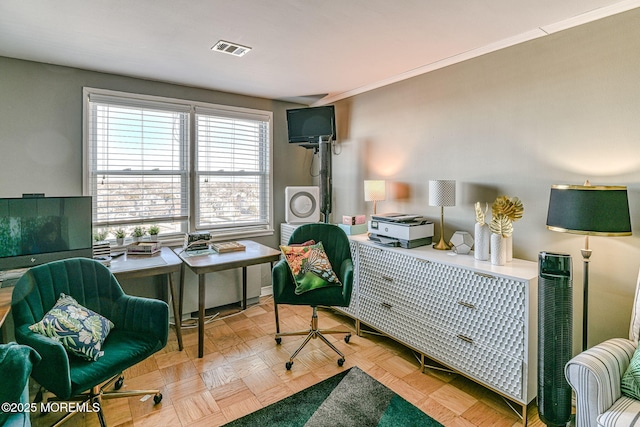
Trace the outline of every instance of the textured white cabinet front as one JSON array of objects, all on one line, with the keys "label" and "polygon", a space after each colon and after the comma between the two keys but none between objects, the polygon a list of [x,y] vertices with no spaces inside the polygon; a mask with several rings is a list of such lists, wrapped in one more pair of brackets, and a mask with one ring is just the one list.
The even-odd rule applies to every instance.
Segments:
[{"label": "textured white cabinet front", "polygon": [[357,247],[357,318],[362,322],[436,360],[521,403],[528,404],[535,396],[536,354],[537,264],[516,259],[510,267],[497,267],[485,262],[474,261],[472,256],[449,256],[429,248],[419,248],[410,250],[383,248],[359,240]]}]

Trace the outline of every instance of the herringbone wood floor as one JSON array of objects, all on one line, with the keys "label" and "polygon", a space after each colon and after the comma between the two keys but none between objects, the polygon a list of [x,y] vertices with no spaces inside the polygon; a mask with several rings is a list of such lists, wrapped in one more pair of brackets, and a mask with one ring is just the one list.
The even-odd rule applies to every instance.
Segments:
[{"label": "herringbone wood floor", "polygon": [[[274,342],[275,323],[272,298],[262,297],[261,302],[241,312],[232,307],[220,307],[220,316],[206,325],[205,356],[197,359],[197,329],[183,329],[185,350],[179,352],[174,332],[170,332],[169,343],[164,349],[125,372],[125,390],[159,388],[163,394],[163,402],[154,406],[152,399],[143,400],[139,397],[102,401],[108,426],[217,426],[250,413],[295,393],[352,366],[357,366],[446,426],[521,426],[521,421],[499,395],[459,375],[428,369],[426,373],[421,372],[420,363],[412,351],[388,338],[367,334],[360,337],[353,334],[349,344],[344,343],[342,334],[327,336],[346,354],[346,362],[342,368],[336,364],[338,356],[319,340],[312,340],[298,356],[291,370],[285,370],[285,363],[301,341],[303,337],[284,337],[281,346]],[[311,314],[311,307],[279,306],[281,331],[308,329]],[[322,309],[318,311],[320,327],[327,329],[346,327],[355,332],[353,319]],[[77,415],[64,426],[99,426],[97,415],[90,413]],[[32,415],[32,425],[51,425],[61,414]],[[529,426],[542,426],[533,403],[529,408]],[[37,384],[32,384],[32,391],[37,390]]]}]

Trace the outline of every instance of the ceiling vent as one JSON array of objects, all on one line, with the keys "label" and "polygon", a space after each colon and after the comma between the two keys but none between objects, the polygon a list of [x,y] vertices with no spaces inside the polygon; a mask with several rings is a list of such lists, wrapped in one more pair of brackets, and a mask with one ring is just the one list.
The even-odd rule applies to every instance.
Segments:
[{"label": "ceiling vent", "polygon": [[225,53],[236,56],[241,57],[248,53],[251,49],[250,47],[244,46],[238,44],[220,40],[211,49],[214,51]]}]

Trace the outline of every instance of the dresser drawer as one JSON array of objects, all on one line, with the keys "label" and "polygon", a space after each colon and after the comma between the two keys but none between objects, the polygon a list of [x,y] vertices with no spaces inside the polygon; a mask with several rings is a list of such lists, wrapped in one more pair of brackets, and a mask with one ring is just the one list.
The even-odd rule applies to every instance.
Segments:
[{"label": "dresser drawer", "polygon": [[492,388],[520,400],[523,396],[523,378],[525,367],[523,360],[505,355],[504,353],[495,351],[495,349],[486,347],[464,335],[442,330],[436,326],[432,334],[437,337],[430,342],[430,349],[424,353],[461,372],[486,384]]},{"label": "dresser drawer", "polygon": [[455,335],[460,335],[468,338],[477,343],[493,350],[524,361],[524,351],[525,333],[524,322],[498,313],[494,311],[485,311],[463,301],[455,301],[448,298],[440,302],[439,308],[441,312],[438,323],[443,329]]},{"label": "dresser drawer", "polygon": [[453,300],[470,304],[482,310],[493,311],[520,321],[524,321],[527,303],[526,296],[526,287],[524,283],[516,280],[471,271],[465,269],[458,268],[453,270],[449,278],[448,292]]},{"label": "dresser drawer", "polygon": [[396,306],[381,302],[377,300],[362,296],[359,301],[359,317],[362,322],[390,336],[419,351],[423,352],[427,349],[432,338],[431,332],[433,328],[427,326],[428,322],[421,318],[416,318],[401,310]]}]

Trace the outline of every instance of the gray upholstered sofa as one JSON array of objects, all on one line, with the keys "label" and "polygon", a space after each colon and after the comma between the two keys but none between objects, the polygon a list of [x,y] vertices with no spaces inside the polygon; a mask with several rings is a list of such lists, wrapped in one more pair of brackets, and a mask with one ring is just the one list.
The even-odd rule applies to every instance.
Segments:
[{"label": "gray upholstered sofa", "polygon": [[565,373],[567,380],[575,392],[576,396],[576,427],[603,427],[640,425],[640,402],[622,395],[620,385],[622,376],[627,369],[637,347],[640,336],[640,275],[639,273],[634,302],[629,334],[629,339],[619,338],[610,339],[579,354],[570,360],[565,367]]}]

